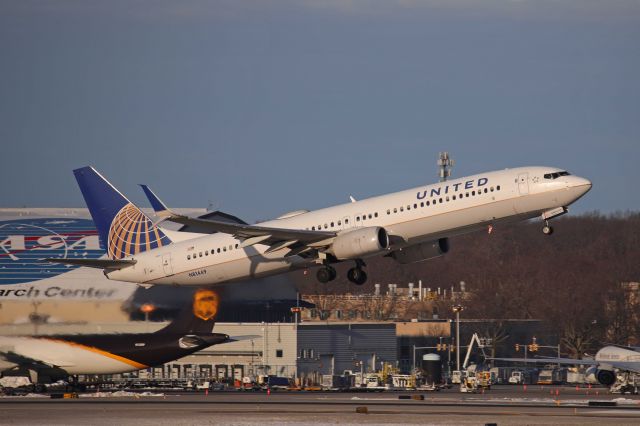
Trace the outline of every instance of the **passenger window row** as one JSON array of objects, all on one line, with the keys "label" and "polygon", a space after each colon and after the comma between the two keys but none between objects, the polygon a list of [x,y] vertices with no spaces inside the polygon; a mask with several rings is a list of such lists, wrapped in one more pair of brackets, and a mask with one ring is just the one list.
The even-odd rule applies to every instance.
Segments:
[{"label": "passenger window row", "polygon": [[210,253],[209,250],[205,250],[204,252],[200,251],[198,253],[188,254],[187,256],[187,260],[195,259],[199,257],[208,256],[209,254],[213,255],[216,253],[226,252],[235,249],[233,248],[238,249],[240,245],[236,243],[235,246],[231,244],[227,246],[220,247],[216,249],[211,249]]},{"label": "passenger window row", "polygon": [[460,200],[482,194],[483,193],[487,194],[487,193],[501,190],[501,186],[497,185],[496,187],[484,188],[484,190],[481,189],[476,192],[476,190],[469,192],[457,194],[449,195],[442,197],[436,198],[418,203],[410,204],[387,210],[387,215],[394,214],[405,211],[405,208],[408,212],[412,209],[424,208],[426,206],[435,205],[439,203],[442,203],[456,200]]}]

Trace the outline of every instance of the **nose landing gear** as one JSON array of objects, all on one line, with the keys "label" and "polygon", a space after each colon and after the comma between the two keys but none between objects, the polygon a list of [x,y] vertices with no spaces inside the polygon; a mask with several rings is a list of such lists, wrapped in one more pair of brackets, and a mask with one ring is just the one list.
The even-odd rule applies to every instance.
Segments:
[{"label": "nose landing gear", "polygon": [[549,220],[551,219],[568,213],[568,207],[559,207],[554,209],[543,212],[541,216],[544,221],[544,226],[542,230],[545,235],[551,235],[554,230],[549,224]]}]

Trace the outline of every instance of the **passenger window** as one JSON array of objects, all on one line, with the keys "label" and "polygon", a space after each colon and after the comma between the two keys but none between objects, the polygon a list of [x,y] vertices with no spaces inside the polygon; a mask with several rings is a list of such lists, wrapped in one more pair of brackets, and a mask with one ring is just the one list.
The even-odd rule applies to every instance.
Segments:
[{"label": "passenger window", "polygon": [[407,205],[407,210],[411,210],[411,205]]},{"label": "passenger window", "polygon": [[452,198],[454,200],[456,200],[456,195],[453,195]]},{"label": "passenger window", "polygon": [[494,192],[494,187],[491,187],[490,190],[492,192]]},{"label": "passenger window", "polygon": [[387,215],[390,215],[391,214],[391,210],[389,208],[387,211]]},{"label": "passenger window", "polygon": [[400,212],[403,212],[404,211],[402,205],[400,208]]},{"label": "passenger window", "polygon": [[333,229],[334,226],[334,222],[330,222],[332,223],[330,224]]},{"label": "passenger window", "polygon": [[349,219],[347,219],[349,218],[345,219],[345,224],[348,224],[349,223]]},{"label": "passenger window", "polygon": [[475,196],[476,195],[474,190],[473,192],[472,190],[472,196]]},{"label": "passenger window", "polygon": [[488,193],[488,189],[486,187],[484,190],[484,193]]},{"label": "passenger window", "polygon": [[423,203],[422,201],[420,204],[421,207],[424,207],[425,205],[424,201]]},{"label": "passenger window", "polygon": [[439,203],[443,203],[443,199],[441,198],[439,198]]},{"label": "passenger window", "polygon": [[449,202],[450,200],[449,196],[446,196],[446,202]]},{"label": "passenger window", "polygon": [[191,256],[189,255],[187,255],[187,260],[190,260],[191,258]]},{"label": "passenger window", "polygon": [[497,191],[499,191],[501,188],[499,184],[497,187]]},{"label": "passenger window", "polygon": [[430,206],[430,201],[426,201],[426,206]]},{"label": "passenger window", "polygon": [[312,226],[312,230],[315,231],[315,226]]},{"label": "passenger window", "polygon": [[341,226],[341,221],[340,220],[337,222],[338,226]]},{"label": "passenger window", "polygon": [[221,252],[220,248],[217,248],[217,253],[220,253]]},{"label": "passenger window", "polygon": [[235,248],[238,249],[239,248],[239,244],[235,244]]},{"label": "passenger window", "polygon": [[227,250],[226,246],[224,246],[223,249],[224,252],[228,251]]},{"label": "passenger window", "polygon": [[372,219],[372,214],[368,214],[368,218],[371,219]]},{"label": "passenger window", "polygon": [[203,255],[203,253],[201,252],[199,252],[199,257],[202,257]]},{"label": "passenger window", "polygon": [[360,216],[357,216],[356,219],[356,221],[360,221]]},{"label": "passenger window", "polygon": [[374,215],[377,219],[378,216],[378,213],[376,212],[375,211]]},{"label": "passenger window", "polygon": [[397,208],[394,208],[393,211],[395,213],[397,213]]},{"label": "passenger window", "polygon": [[325,223],[324,225],[324,229],[327,229],[328,228],[328,224]]},{"label": "passenger window", "polygon": [[413,206],[415,210],[416,209],[419,207],[417,207],[417,203],[416,202]]},{"label": "passenger window", "polygon": [[205,256],[208,256],[209,252],[207,251],[209,250],[205,251]]}]

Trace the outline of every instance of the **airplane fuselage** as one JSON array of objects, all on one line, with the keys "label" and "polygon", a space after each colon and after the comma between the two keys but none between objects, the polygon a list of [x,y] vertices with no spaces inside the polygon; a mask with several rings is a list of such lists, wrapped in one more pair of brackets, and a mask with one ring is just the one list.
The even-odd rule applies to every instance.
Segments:
[{"label": "airplane fuselage", "polygon": [[[577,200],[592,187],[587,179],[569,175],[559,169],[547,167],[524,167],[485,173],[362,200],[309,212],[302,212],[258,224],[265,227],[346,233],[358,228],[381,227],[385,229],[390,239],[389,251],[399,250],[422,243],[483,229],[490,225],[533,218],[559,208],[564,208]],[[128,257],[137,262],[133,266],[109,272],[107,276],[111,279],[154,285],[158,284],[201,286],[275,274],[316,264],[316,259],[308,259],[297,255],[285,257],[288,248],[267,252],[268,246],[259,244],[241,248],[242,241],[228,234],[216,233],[185,240]]]},{"label": "airplane fuselage", "polygon": [[[48,376],[57,375],[61,378],[77,374],[110,374],[128,372],[159,365],[172,360],[180,358],[217,343],[223,343],[230,337],[224,334],[212,333],[195,335],[162,333],[143,333],[141,334],[115,334],[48,336],[0,336],[0,373],[18,367],[48,371]],[[36,363],[29,368],[30,361]]]}]

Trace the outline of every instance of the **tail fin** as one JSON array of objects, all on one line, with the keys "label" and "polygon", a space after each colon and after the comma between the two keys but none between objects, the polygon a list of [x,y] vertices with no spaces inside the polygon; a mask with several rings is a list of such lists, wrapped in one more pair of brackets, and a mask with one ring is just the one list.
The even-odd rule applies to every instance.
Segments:
[{"label": "tail fin", "polygon": [[170,244],[171,240],[139,209],[125,197],[92,167],[84,167],[73,171],[79,185],[90,213],[96,226],[102,243],[106,248],[108,255],[111,259],[120,259],[135,254]]},{"label": "tail fin", "polygon": [[195,334],[211,333],[214,325],[219,303],[219,296],[215,291],[207,289],[198,289],[193,296],[193,303],[182,310],[174,321],[162,329],[157,331],[158,333]]}]

